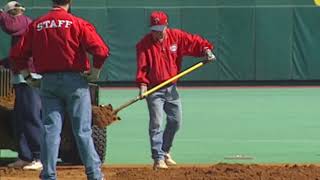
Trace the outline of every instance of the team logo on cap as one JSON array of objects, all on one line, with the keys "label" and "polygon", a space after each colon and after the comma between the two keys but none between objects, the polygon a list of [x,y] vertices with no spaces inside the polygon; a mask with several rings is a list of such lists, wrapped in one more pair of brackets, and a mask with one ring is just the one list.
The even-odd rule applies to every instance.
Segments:
[{"label": "team logo on cap", "polygon": [[172,45],[171,45],[169,49],[170,49],[171,52],[176,52],[177,50],[177,46],[178,45],[174,44]]},{"label": "team logo on cap", "polygon": [[154,20],[154,24],[159,24],[160,20],[159,18],[155,18]]}]

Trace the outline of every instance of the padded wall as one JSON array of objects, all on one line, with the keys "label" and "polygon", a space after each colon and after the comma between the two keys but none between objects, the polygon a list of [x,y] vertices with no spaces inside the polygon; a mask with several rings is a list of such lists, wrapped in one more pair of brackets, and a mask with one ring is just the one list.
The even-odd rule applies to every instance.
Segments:
[{"label": "padded wall", "polygon": [[[135,45],[141,37],[149,31],[148,26],[149,13],[153,10],[165,10],[169,16],[169,23],[171,28],[178,28],[200,35],[214,43],[216,47],[214,51],[218,58],[218,62],[210,64],[186,76],[182,80],[194,81],[257,80],[320,80],[320,74],[318,70],[320,57],[318,47],[320,47],[320,7],[316,7],[311,0],[160,0],[73,0],[73,13],[93,23],[111,49],[111,55],[103,69],[101,80],[124,81],[134,81],[136,70]],[[23,0],[22,2],[27,8],[27,15],[35,18],[50,10],[50,0]],[[0,31],[0,58],[5,57],[9,50],[9,37]],[[197,62],[199,58],[186,57],[182,67],[186,68]]]}]

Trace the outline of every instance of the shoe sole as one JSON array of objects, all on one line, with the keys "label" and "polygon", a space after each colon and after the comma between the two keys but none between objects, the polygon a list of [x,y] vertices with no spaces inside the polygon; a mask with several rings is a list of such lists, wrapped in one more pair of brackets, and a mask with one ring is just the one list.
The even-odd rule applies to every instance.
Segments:
[{"label": "shoe sole", "polygon": [[165,161],[166,165],[169,166],[176,166],[177,164],[178,163],[173,163]]},{"label": "shoe sole", "polygon": [[43,169],[44,168],[22,168],[23,170],[30,171],[39,171]]}]

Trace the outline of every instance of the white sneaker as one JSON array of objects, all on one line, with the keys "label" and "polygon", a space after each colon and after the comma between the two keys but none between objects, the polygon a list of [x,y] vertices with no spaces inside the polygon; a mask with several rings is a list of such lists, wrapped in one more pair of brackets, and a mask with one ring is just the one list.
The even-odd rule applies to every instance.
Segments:
[{"label": "white sneaker", "polygon": [[155,160],[154,163],[153,168],[154,170],[161,169],[168,169],[168,167],[164,160]]},{"label": "white sneaker", "polygon": [[41,160],[35,160],[33,161],[27,165],[26,165],[22,168],[25,170],[42,170],[43,166],[41,162],[39,161]]},{"label": "white sneaker", "polygon": [[167,153],[163,156],[165,157],[165,161],[166,165],[171,166],[173,166],[177,164],[172,158],[170,154],[168,153]]},{"label": "white sneaker", "polygon": [[19,159],[14,162],[7,165],[9,168],[22,168],[27,165],[31,163],[30,162]]}]

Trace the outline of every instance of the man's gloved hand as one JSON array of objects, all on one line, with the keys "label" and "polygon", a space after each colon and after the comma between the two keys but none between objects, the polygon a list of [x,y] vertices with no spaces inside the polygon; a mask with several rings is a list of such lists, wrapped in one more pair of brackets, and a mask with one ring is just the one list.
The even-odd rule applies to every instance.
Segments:
[{"label": "man's gloved hand", "polygon": [[210,49],[206,49],[205,54],[205,60],[207,60],[209,62],[216,60],[216,57],[215,56]]},{"label": "man's gloved hand", "polygon": [[24,69],[20,71],[20,74],[22,74],[25,80],[29,75],[31,77],[30,71],[28,69]]},{"label": "man's gloved hand", "polygon": [[85,74],[84,75],[87,80],[87,81],[91,82],[92,81],[97,81],[99,78],[100,72],[101,70],[97,68],[92,67],[90,72]]},{"label": "man's gloved hand", "polygon": [[147,90],[147,86],[145,85],[140,85],[139,91],[139,95],[141,99],[145,97],[143,95]]},{"label": "man's gloved hand", "polygon": [[35,88],[40,88],[40,81],[42,80],[33,78],[31,74],[30,74],[25,77],[24,78],[28,85]]}]

